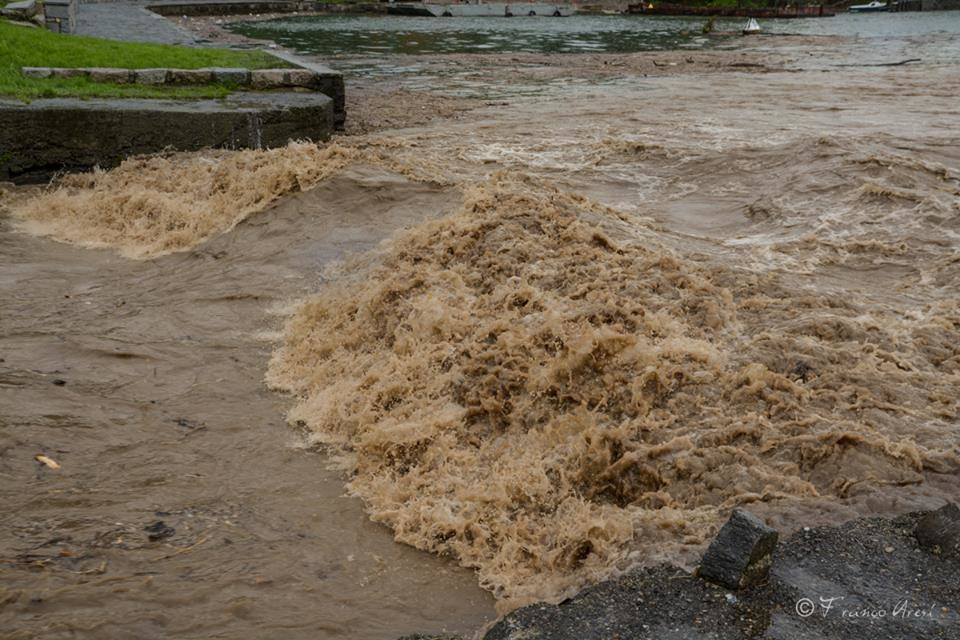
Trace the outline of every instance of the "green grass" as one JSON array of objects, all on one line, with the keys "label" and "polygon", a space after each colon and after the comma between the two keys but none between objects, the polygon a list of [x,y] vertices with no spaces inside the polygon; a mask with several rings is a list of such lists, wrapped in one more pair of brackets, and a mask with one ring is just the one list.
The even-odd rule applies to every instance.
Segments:
[{"label": "green grass", "polygon": [[133,69],[162,67],[188,69],[207,67],[239,67],[253,69],[288,67],[287,63],[262,51],[244,52],[213,48],[198,48],[156,44],[123,42],[87,37],[57,34],[40,28],[23,27],[0,19],[0,94],[25,100],[54,97],[207,98],[224,97],[232,87],[216,84],[186,87],[158,87],[96,83],[84,78],[60,79],[28,79],[21,74],[21,67],[112,67]]}]

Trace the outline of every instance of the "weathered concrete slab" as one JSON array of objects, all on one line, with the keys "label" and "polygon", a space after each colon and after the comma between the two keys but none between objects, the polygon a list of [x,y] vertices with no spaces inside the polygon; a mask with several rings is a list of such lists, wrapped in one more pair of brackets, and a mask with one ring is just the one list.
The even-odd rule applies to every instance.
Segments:
[{"label": "weathered concrete slab", "polygon": [[22,72],[26,77],[37,78],[58,77],[62,78],[77,77],[88,77],[97,82],[135,83],[155,86],[167,84],[178,85],[202,85],[214,82],[223,82],[260,91],[300,88],[318,92],[328,96],[333,102],[335,121],[339,129],[345,124],[345,89],[342,74],[327,67],[309,62],[285,54],[277,57],[300,67],[281,69],[267,69],[250,71],[238,68],[172,69],[162,68],[133,70],[97,68],[57,68],[23,67]]},{"label": "weathered concrete slab", "polygon": [[286,13],[307,10],[307,3],[296,0],[241,0],[189,1],[159,0],[149,4],[148,9],[161,15],[168,16],[177,16],[232,15],[266,13]]},{"label": "weathered concrete slab", "polygon": [[241,86],[249,84],[251,75],[249,70],[237,68],[211,68],[208,70],[212,73],[214,82],[226,84],[232,84]]},{"label": "weathered concrete slab", "polygon": [[116,166],[127,156],[155,152],[170,148],[187,151],[209,147],[222,148],[266,148],[284,145],[292,140],[326,140],[334,129],[333,100],[321,93],[236,93],[224,100],[85,100],[61,98],[23,102],[0,99],[0,180],[19,182],[45,181],[57,172]]},{"label": "weathered concrete slab", "polygon": [[212,83],[214,76],[212,70],[208,69],[170,69],[167,78],[167,84],[182,85],[202,85]]},{"label": "weathered concrete slab", "polygon": [[200,16],[303,12],[308,11],[334,13],[356,13],[382,14],[387,13],[387,2],[353,2],[345,3],[332,0],[153,0],[147,3],[147,8],[160,15],[169,16]]},{"label": "weathered concrete slab", "polygon": [[157,68],[152,69],[136,69],[134,75],[136,84],[151,85],[161,85],[166,83],[169,72],[169,69]]},{"label": "weathered concrete slab", "polygon": [[[312,78],[307,88],[320,92],[330,97],[333,101],[335,118],[338,128],[342,128],[346,120],[345,93],[345,86],[342,74],[325,65],[305,60],[297,56],[281,51],[270,51],[273,55],[313,74]],[[293,78],[293,70],[291,70],[291,81]]]},{"label": "weathered concrete slab", "polygon": [[48,29],[62,33],[74,33],[76,29],[79,2],[76,0],[45,0],[43,4],[44,8],[45,21]]},{"label": "weathered concrete slab", "polygon": [[251,71],[251,85],[254,90],[265,90],[286,85],[287,71],[283,69],[261,69]]},{"label": "weathered concrete slab", "polygon": [[195,37],[169,20],[148,10],[143,5],[126,2],[113,1],[93,3],[85,2],[79,8],[75,33],[115,40],[171,44],[194,45],[197,41]]},{"label": "weathered concrete slab", "polygon": [[57,78],[68,78],[87,77],[89,74],[89,69],[83,68],[51,68],[51,76]]},{"label": "weathered concrete slab", "polygon": [[25,77],[35,79],[44,79],[52,77],[53,71],[51,68],[45,67],[23,67],[22,72]]},{"label": "weathered concrete slab", "polygon": [[89,71],[89,77],[91,81],[95,82],[121,84],[127,84],[133,82],[134,78],[134,74],[133,70],[112,68],[91,68]]},{"label": "weathered concrete slab", "polygon": [[36,0],[22,0],[15,2],[11,2],[4,7],[0,8],[0,15],[20,20],[28,20],[39,13],[40,7]]}]

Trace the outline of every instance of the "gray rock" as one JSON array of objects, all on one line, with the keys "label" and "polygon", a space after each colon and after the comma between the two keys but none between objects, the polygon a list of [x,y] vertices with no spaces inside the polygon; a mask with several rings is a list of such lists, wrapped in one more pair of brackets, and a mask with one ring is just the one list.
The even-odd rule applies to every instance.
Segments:
[{"label": "gray rock", "polygon": [[127,84],[132,82],[134,77],[133,71],[128,69],[110,68],[91,68],[89,71],[89,77],[94,82],[121,84]]},{"label": "gray rock", "polygon": [[266,70],[255,70],[251,72],[251,85],[254,90],[264,90],[278,88],[285,86],[287,79],[288,70],[278,69],[270,69]]},{"label": "gray rock", "polygon": [[51,76],[57,78],[66,78],[87,77],[89,74],[89,70],[85,68],[51,68]]},{"label": "gray rock", "polygon": [[704,554],[698,573],[702,578],[731,589],[740,589],[757,583],[765,578],[773,561],[773,552],[778,542],[778,532],[750,513],[741,509],[735,509],[727,523],[723,526]]},{"label": "gray rock", "polygon": [[952,557],[960,557],[960,508],[954,503],[949,503],[943,507],[926,514],[918,522],[913,534],[921,546],[935,553]]},{"label": "gray rock", "polygon": [[205,70],[211,72],[214,82],[224,84],[230,84],[240,86],[244,86],[249,84],[251,80],[251,75],[249,70],[238,68],[210,68]]},{"label": "gray rock", "polygon": [[39,10],[39,6],[35,0],[21,0],[16,2],[12,2],[0,9],[0,15],[22,20],[28,20],[38,14]]},{"label": "gray rock", "polygon": [[312,88],[316,85],[316,74],[308,69],[293,69],[288,71],[286,81],[289,86]]},{"label": "gray rock", "polygon": [[213,74],[210,70],[204,69],[170,69],[167,78],[167,83],[179,85],[202,85],[211,83],[213,80]]},{"label": "gray rock", "polygon": [[314,91],[328,95],[334,102],[335,120],[338,128],[342,129],[346,121],[345,90],[342,74],[324,65],[309,61],[288,53],[278,50],[272,50],[272,55],[294,65],[299,69],[306,69],[315,75],[308,87]]},{"label": "gray rock", "polygon": [[21,71],[25,77],[35,79],[44,79],[52,77],[52,69],[45,67],[23,67]]},{"label": "gray rock", "polygon": [[158,85],[165,84],[166,82],[169,71],[168,69],[139,69],[135,71],[135,81],[137,84],[150,85]]}]

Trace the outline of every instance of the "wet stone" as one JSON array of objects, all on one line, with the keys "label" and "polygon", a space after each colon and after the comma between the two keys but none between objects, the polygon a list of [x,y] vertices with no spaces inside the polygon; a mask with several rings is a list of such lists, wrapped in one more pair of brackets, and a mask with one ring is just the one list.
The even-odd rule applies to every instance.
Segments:
[{"label": "wet stone", "polygon": [[36,0],[19,0],[21,1],[11,2],[0,9],[0,14],[9,17],[20,20],[26,20],[36,15],[39,11],[39,7]]},{"label": "wet stone", "polygon": [[727,523],[723,526],[704,554],[699,570],[700,577],[730,589],[740,589],[757,583],[765,578],[772,563],[774,550],[778,540],[778,532],[750,513],[741,509],[735,509]]},{"label": "wet stone", "polygon": [[52,69],[45,67],[22,67],[22,73],[25,77],[35,79],[45,79],[51,77],[52,73]]},{"label": "wet stone", "polygon": [[288,71],[284,70],[255,70],[251,72],[251,84],[254,89],[258,90],[262,90],[282,87],[286,85]]},{"label": "wet stone", "polygon": [[914,534],[919,544],[924,548],[938,554],[953,557],[960,557],[960,508],[954,503],[949,503],[943,507],[926,514],[918,521]]},{"label": "wet stone", "polygon": [[52,77],[59,78],[66,78],[87,77],[89,74],[89,70],[82,68],[52,68],[51,73]]},{"label": "wet stone", "polygon": [[158,85],[163,84],[167,81],[168,69],[139,69],[135,71],[135,80],[137,84],[148,85]]},{"label": "wet stone", "polygon": [[287,76],[286,81],[290,86],[310,88],[314,87],[316,84],[316,74],[310,70],[304,69],[295,69],[287,72]]},{"label": "wet stone", "polygon": [[168,74],[167,78],[167,82],[171,84],[182,85],[199,85],[208,84],[213,81],[213,75],[212,71],[205,69],[171,69]]},{"label": "wet stone", "polygon": [[133,81],[133,72],[127,69],[109,68],[91,68],[89,71],[89,77],[93,82],[122,84],[126,84]]},{"label": "wet stone", "polygon": [[153,523],[144,527],[144,531],[146,531],[148,535],[148,539],[155,542],[161,540],[171,537],[176,533],[175,528],[171,527],[161,520]]},{"label": "wet stone", "polygon": [[241,86],[248,84],[250,81],[250,71],[240,68],[206,68],[212,75],[214,82],[224,84],[231,84]]}]

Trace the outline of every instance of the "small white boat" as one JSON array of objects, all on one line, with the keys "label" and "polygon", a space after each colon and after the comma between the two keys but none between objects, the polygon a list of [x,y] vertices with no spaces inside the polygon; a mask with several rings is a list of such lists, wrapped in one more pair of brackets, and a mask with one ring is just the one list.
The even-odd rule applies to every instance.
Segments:
[{"label": "small white boat", "polygon": [[760,26],[758,22],[755,18],[750,18],[747,23],[744,27],[742,31],[743,35],[748,35],[757,34],[761,32]]},{"label": "small white boat", "polygon": [[888,6],[886,2],[882,2],[878,0],[873,0],[867,4],[855,5],[849,7],[849,11],[854,13],[871,12],[877,12],[888,11]]}]

